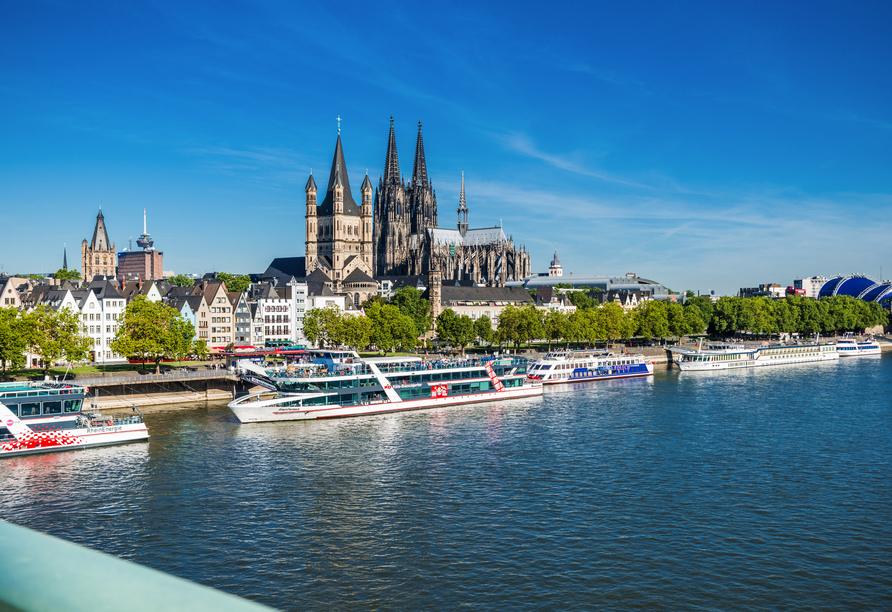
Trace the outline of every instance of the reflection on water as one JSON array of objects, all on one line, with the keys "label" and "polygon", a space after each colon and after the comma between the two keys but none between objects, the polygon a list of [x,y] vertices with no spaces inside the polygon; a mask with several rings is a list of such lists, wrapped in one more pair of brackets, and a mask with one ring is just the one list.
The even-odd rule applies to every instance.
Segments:
[{"label": "reflection on water", "polygon": [[889,608],[892,580],[889,466],[892,359],[885,358],[703,374],[660,368],[653,377],[573,384],[547,388],[544,397],[445,409],[327,421],[240,425],[223,405],[146,414],[152,438],[146,443],[0,461],[0,517],[287,610],[453,609],[458,607],[512,609],[773,609],[793,606],[818,610]]}]

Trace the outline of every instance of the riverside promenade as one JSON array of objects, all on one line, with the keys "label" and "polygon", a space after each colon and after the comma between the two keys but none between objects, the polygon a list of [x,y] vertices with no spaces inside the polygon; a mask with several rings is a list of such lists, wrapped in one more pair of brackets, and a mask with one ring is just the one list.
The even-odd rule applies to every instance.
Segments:
[{"label": "riverside promenade", "polygon": [[173,370],[160,374],[143,374],[79,376],[75,379],[76,383],[89,388],[96,406],[102,408],[128,408],[134,405],[141,407],[148,406],[202,401],[231,399],[239,379],[227,369],[214,370],[186,371]]}]

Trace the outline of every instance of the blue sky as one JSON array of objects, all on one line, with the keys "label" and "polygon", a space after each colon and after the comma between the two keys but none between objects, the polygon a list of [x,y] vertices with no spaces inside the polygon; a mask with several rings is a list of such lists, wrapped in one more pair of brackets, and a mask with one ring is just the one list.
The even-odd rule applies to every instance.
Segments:
[{"label": "blue sky", "polygon": [[0,265],[7,273],[51,271],[59,267],[63,242],[79,266],[80,240],[90,238],[100,200],[112,240],[119,250],[140,233],[142,208],[148,208],[149,230],[165,254],[165,268],[181,272],[260,272],[274,257],[304,254],[304,191],[310,169],[326,183],[340,116],[343,142],[355,197],[366,169],[376,185],[384,164],[389,118],[393,114],[402,171],[409,180],[418,121],[422,120],[428,168],[437,192],[440,226],[453,227],[463,169],[472,228],[499,224],[531,251],[534,271],[545,271],[556,246],[566,274],[640,274],[674,288],[727,293],[768,281],[790,284],[795,276],[857,272],[892,277],[892,48],[890,3],[652,3],[430,2],[326,3],[36,2],[0,4],[0,207],[7,230],[0,247]]}]

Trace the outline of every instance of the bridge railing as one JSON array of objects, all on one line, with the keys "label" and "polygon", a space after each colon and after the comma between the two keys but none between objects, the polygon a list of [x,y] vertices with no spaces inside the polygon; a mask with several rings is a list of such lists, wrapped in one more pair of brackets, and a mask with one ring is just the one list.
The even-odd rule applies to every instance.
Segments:
[{"label": "bridge railing", "polygon": [[[25,612],[52,610],[65,610],[69,612],[145,612],[163,610],[187,610],[194,612],[270,612],[272,608],[115,557],[7,522],[0,521],[0,575],[0,608]],[[78,574],[65,581],[55,578],[65,568],[77,568]]]}]

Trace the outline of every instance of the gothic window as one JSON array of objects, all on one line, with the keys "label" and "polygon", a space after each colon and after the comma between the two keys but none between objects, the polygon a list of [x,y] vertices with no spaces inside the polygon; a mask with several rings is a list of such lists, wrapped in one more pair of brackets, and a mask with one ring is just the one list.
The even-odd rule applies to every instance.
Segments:
[{"label": "gothic window", "polygon": [[97,266],[100,262],[100,259],[98,255],[96,256],[95,257],[95,263]]},{"label": "gothic window", "polygon": [[354,296],[354,306],[357,308],[359,308],[360,302],[360,297],[359,293],[355,293]]}]

